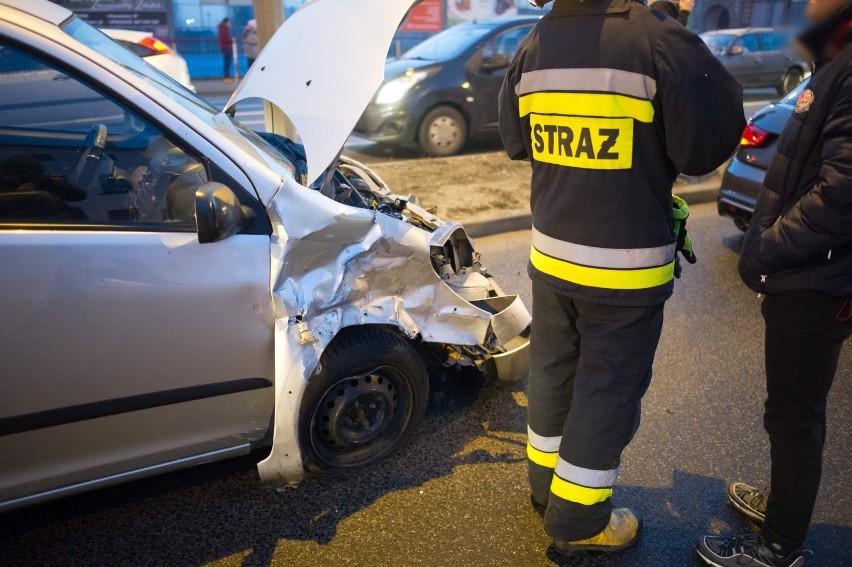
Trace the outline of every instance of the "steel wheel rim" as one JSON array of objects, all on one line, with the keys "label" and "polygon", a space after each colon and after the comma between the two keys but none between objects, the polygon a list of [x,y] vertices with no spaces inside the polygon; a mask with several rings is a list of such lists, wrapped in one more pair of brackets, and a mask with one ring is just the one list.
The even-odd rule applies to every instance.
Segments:
[{"label": "steel wheel rim", "polygon": [[795,70],[788,72],[786,79],[785,86],[785,92],[789,92],[795,88],[801,82],[802,78],[802,72]]},{"label": "steel wheel rim", "polygon": [[429,140],[434,147],[440,149],[445,149],[454,147],[458,142],[462,134],[461,128],[451,116],[440,116],[433,120],[429,127]]},{"label": "steel wheel rim", "polygon": [[312,447],[319,458],[327,464],[341,468],[356,467],[381,458],[392,450],[410,422],[413,405],[413,395],[410,385],[401,372],[389,366],[383,366],[362,374],[342,378],[326,389],[314,411],[311,424],[310,440]]}]

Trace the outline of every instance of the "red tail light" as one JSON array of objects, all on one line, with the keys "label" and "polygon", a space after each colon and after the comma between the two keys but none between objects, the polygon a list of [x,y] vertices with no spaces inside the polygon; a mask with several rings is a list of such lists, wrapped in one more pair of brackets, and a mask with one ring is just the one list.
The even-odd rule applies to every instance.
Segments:
[{"label": "red tail light", "polygon": [[172,51],[165,43],[158,39],[154,37],[144,37],[139,43],[144,46],[157,52],[157,54],[163,54],[172,53]]},{"label": "red tail light", "polygon": [[770,136],[769,132],[763,130],[751,123],[749,123],[743,132],[740,144],[741,147],[752,147],[759,148],[766,144]]}]

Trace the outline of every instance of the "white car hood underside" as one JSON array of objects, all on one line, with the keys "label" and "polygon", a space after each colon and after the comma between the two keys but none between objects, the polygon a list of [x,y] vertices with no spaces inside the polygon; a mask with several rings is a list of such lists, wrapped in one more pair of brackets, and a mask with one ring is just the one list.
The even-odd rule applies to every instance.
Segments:
[{"label": "white car hood underside", "polygon": [[229,101],[227,108],[246,98],[260,98],[268,101],[283,111],[294,125],[306,149],[308,168],[308,185],[316,181],[337,157],[360,117],[384,79],[384,65],[394,33],[414,0],[313,0],[305,5],[286,21],[265,47]]}]

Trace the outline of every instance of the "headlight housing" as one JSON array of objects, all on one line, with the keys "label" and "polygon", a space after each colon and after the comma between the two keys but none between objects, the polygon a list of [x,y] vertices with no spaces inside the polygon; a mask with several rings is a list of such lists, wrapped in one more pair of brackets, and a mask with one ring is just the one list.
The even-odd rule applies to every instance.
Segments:
[{"label": "headlight housing", "polygon": [[381,87],[376,98],[376,104],[393,104],[401,101],[412,88],[435,72],[432,70],[416,70],[409,69],[406,73],[387,82]]}]

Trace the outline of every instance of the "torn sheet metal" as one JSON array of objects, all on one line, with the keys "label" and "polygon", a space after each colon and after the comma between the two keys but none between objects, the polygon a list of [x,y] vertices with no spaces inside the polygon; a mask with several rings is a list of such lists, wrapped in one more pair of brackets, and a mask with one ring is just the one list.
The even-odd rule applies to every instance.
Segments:
[{"label": "torn sheet metal", "polygon": [[314,0],[307,3],[285,22],[270,40],[232,96],[226,109],[247,98],[263,98],[280,108],[294,124],[307,150],[309,186],[318,179],[338,155],[358,120],[384,79],[384,66],[394,33],[414,0]]},{"label": "torn sheet metal", "polygon": [[[420,211],[439,227],[434,233],[379,211],[352,207],[335,201],[288,178],[268,209],[275,230],[271,244],[276,356],[276,404],[273,448],[269,457],[257,466],[265,483],[279,486],[301,481],[304,475],[298,437],[299,410],[304,389],[311,377],[318,372],[321,355],[342,328],[360,325],[393,325],[410,338],[469,350],[476,359],[476,349],[492,349],[497,356],[525,349],[526,340],[521,336],[530,324],[530,316],[519,297],[505,297],[491,278],[481,274],[475,285],[483,290],[466,295],[463,282],[454,281],[460,272],[464,281],[473,279],[464,273],[476,266],[473,247],[459,224],[442,222],[412,204],[413,210]],[[504,373],[525,373],[522,356],[501,365]],[[455,264],[452,271],[442,276],[436,268],[436,259]],[[498,369],[499,359],[488,357],[489,363]]]}]

